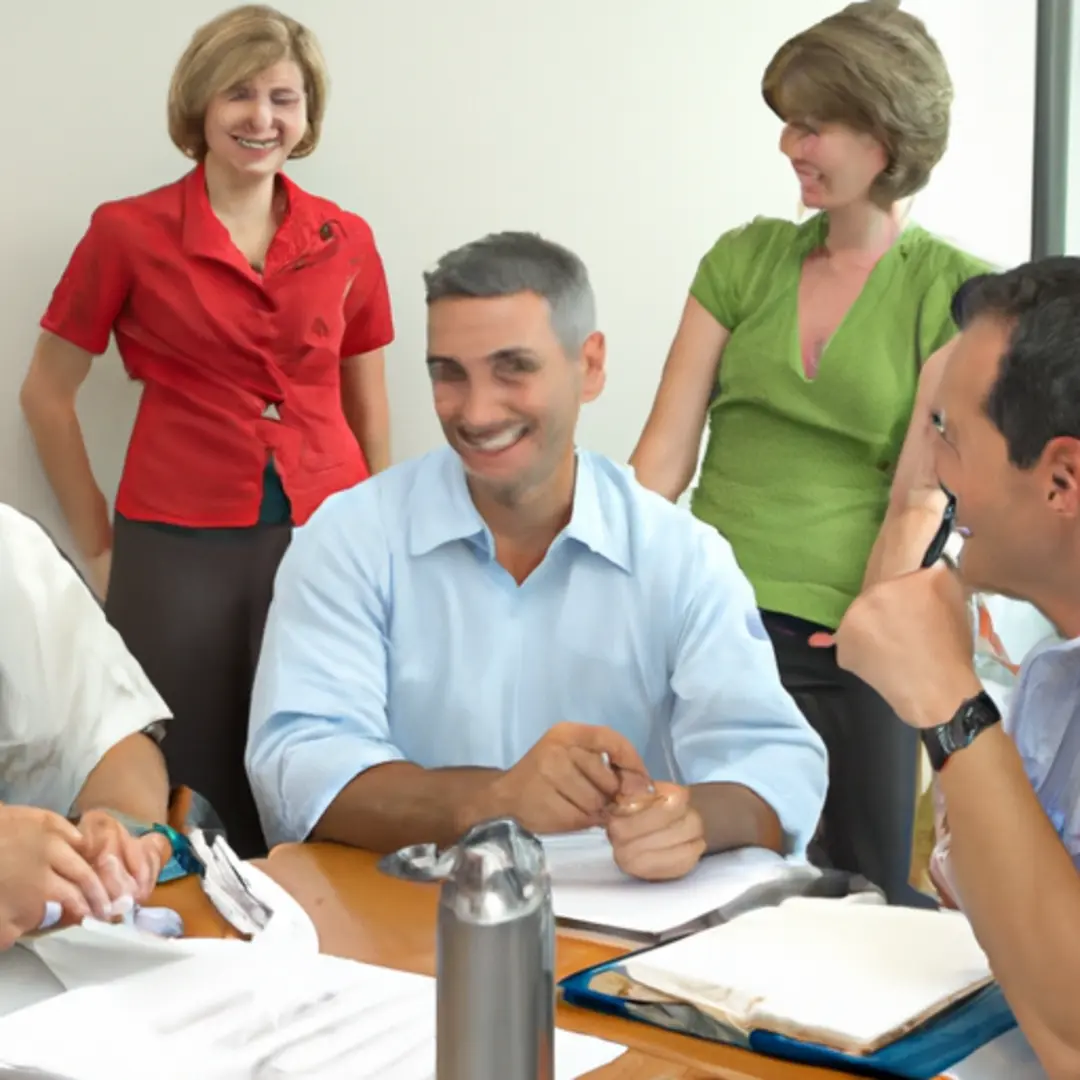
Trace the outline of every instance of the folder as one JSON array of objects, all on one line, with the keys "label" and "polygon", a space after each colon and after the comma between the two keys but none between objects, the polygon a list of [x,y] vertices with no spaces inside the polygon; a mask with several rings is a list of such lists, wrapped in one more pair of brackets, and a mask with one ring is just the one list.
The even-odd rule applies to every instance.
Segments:
[{"label": "folder", "polygon": [[868,901],[885,899],[882,893],[863,879],[837,871],[824,871],[765,849],[748,847],[705,857],[684,879],[654,883],[635,879],[619,870],[603,829],[542,839],[551,880],[554,912],[560,929],[593,939],[607,940],[630,946],[660,944],[723,923],[750,909],[777,904],[793,896],[841,897],[864,892]]},{"label": "folder", "polygon": [[964,917],[954,912],[936,912],[797,897],[774,907],[748,912],[727,923],[673,943],[646,949],[563,979],[559,987],[566,1002],[780,1058],[872,1076],[931,1080],[1015,1026],[1015,1020]]}]

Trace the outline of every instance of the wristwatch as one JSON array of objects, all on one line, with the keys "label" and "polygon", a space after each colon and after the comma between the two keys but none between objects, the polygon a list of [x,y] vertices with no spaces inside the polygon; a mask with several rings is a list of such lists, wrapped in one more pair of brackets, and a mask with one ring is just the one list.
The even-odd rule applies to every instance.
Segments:
[{"label": "wristwatch", "polygon": [[934,771],[939,772],[954,753],[969,746],[980,733],[1000,722],[1001,716],[997,706],[985,690],[963,702],[949,722],[921,730],[921,735]]}]

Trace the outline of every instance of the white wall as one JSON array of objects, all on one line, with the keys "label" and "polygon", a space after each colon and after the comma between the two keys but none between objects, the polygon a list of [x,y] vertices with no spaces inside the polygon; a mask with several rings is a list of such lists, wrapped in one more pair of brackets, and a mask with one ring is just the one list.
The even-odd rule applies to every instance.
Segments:
[{"label": "white wall", "polygon": [[[839,6],[840,0],[548,0],[535,4],[519,0],[293,0],[287,10],[310,25],[323,40],[334,82],[324,142],[316,155],[292,169],[298,182],[366,216],[375,228],[388,268],[399,331],[389,364],[396,455],[401,458],[439,443],[424,367],[421,271],[445,249],[493,229],[538,229],[578,250],[591,268],[610,347],[610,385],[583,419],[582,442],[622,458],[629,453],[644,420],[695,262],[721,231],[756,213],[793,215],[797,190],[775,146],[780,126],[759,98],[760,73],[783,39]],[[51,289],[96,203],[169,182],[187,167],[164,133],[164,100],[171,68],[195,26],[230,5],[217,0],[169,4],[133,0],[42,0],[18,4],[0,39],[7,92],[5,165],[0,178],[0,225],[5,245],[0,329],[5,348],[0,374],[0,495],[58,527],[58,516],[18,411],[17,390]],[[1027,257],[1033,96],[1034,0],[909,0],[908,7],[925,18],[949,57],[958,91],[951,152],[913,212],[922,223],[995,260],[1009,264]],[[99,362],[79,403],[96,473],[108,495],[114,492],[138,395],[112,353]]]}]

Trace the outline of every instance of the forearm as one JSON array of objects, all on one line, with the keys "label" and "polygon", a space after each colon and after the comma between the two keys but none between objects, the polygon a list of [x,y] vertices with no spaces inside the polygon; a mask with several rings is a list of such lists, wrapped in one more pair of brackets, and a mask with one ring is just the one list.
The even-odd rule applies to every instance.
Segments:
[{"label": "forearm", "polygon": [[111,547],[111,529],[107,503],[93,475],[78,417],[73,404],[41,399],[34,395],[24,393],[22,403],[27,420],[47,477],[81,554],[88,557],[99,555]]},{"label": "forearm", "polygon": [[941,522],[945,506],[944,494],[933,493],[900,508],[889,510],[873,546],[864,575],[863,590],[877,583],[917,570]]},{"label": "forearm", "polygon": [[703,783],[690,786],[690,802],[703,819],[707,852],[713,853],[751,846],[764,848],[783,853],[783,831],[777,814],[762,798],[748,788],[732,783]]},{"label": "forearm", "polygon": [[379,350],[349,358],[343,363],[341,393],[343,410],[346,420],[364,455],[371,473],[375,474],[388,468],[391,463],[390,417],[388,397],[385,382],[385,366],[383,350]]},{"label": "forearm", "polygon": [[952,757],[939,776],[950,824],[952,869],[960,900],[1020,1022],[1051,1076],[1080,1077],[1080,1000],[1075,992],[1080,983],[1080,876],[1038,802],[1013,743],[999,726],[979,736],[972,745]]},{"label": "forearm", "polygon": [[370,473],[374,475],[388,468],[391,463],[390,422],[387,408],[366,410],[364,415],[350,425],[365,457]]},{"label": "forearm", "polygon": [[169,782],[164,758],[160,749],[151,737],[138,733],[127,737],[110,749],[88,776],[75,802],[75,811],[80,814],[95,808],[116,810],[145,823],[165,823],[168,815]]},{"label": "forearm", "polygon": [[501,815],[502,810],[491,790],[492,782],[503,774],[497,770],[477,768],[455,768],[428,770],[409,762],[390,762],[369,769],[351,781],[338,795],[312,831],[311,840],[331,841],[382,853],[419,843],[434,843],[441,848],[454,844],[468,828],[481,821]]},{"label": "forearm", "polygon": [[689,460],[684,448],[678,445],[679,440],[666,440],[646,428],[633,453],[629,462],[634,471],[637,481],[645,487],[658,493],[672,502],[676,502],[691,483],[697,462],[695,457]]}]

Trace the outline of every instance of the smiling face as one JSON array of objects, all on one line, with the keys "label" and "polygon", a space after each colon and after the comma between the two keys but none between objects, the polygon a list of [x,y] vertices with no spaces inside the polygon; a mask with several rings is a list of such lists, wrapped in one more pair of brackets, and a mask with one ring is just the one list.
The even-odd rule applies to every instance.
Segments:
[{"label": "smiling face", "polygon": [[1080,443],[1071,439],[1052,439],[1031,469],[1020,469],[1009,460],[1007,441],[986,413],[985,403],[998,374],[1002,357],[1010,345],[1010,324],[999,317],[979,316],[959,336],[945,369],[933,409],[937,431],[935,462],[939,482],[956,497],[956,525],[968,534],[959,560],[965,580],[974,588],[1037,602],[1045,592],[1054,567],[1062,564],[1062,555],[1074,542],[1080,473]]},{"label": "smiling face", "polygon": [[433,301],[428,308],[428,367],[433,387],[435,408],[447,440],[462,460],[475,495],[490,498],[503,505],[513,505],[557,482],[567,470],[572,477],[575,429],[581,404],[597,397],[604,384],[604,341],[601,333],[590,334],[576,356],[568,356],[552,326],[549,302],[535,293],[520,293],[492,298],[453,297]]},{"label": "smiling face", "polygon": [[204,123],[206,145],[218,164],[238,175],[253,178],[277,174],[304,135],[308,124],[303,73],[293,60],[282,60],[249,78],[219,92],[212,97],[207,108]]},{"label": "smiling face", "polygon": [[876,179],[887,168],[888,160],[884,146],[870,135],[856,131],[842,123],[820,123],[811,119],[786,122],[781,134],[780,150],[790,160],[799,182],[802,202],[808,209],[834,211],[857,203],[870,201],[870,189]]}]

